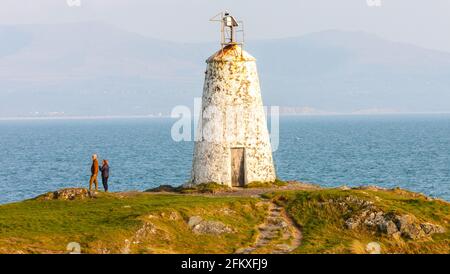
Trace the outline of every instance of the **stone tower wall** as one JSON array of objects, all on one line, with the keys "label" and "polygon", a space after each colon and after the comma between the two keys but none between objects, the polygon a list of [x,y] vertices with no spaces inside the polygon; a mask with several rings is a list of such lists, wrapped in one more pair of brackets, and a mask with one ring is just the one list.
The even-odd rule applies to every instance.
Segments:
[{"label": "stone tower wall", "polygon": [[261,95],[256,63],[255,59],[237,46],[233,45],[219,51],[208,59],[202,101],[202,111],[198,131],[200,137],[195,144],[192,175],[192,181],[194,184],[214,182],[231,186],[231,148],[245,148],[245,183],[260,181],[264,182],[276,180],[267,125]]}]

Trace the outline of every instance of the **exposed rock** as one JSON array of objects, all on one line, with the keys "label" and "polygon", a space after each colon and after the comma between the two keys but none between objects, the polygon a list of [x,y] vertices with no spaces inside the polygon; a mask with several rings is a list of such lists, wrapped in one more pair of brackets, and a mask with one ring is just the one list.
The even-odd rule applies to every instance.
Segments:
[{"label": "exposed rock", "polygon": [[192,229],[193,232],[199,234],[215,234],[232,233],[233,231],[234,230],[221,222],[217,221],[206,221],[204,220],[199,223],[193,226]]},{"label": "exposed rock", "polygon": [[382,233],[386,234],[390,236],[398,232],[398,229],[396,225],[393,221],[389,220],[390,221],[385,221],[379,224],[378,227],[379,231]]},{"label": "exposed rock", "polygon": [[399,230],[406,229],[407,227],[408,226],[415,223],[416,222],[416,218],[414,216],[410,215],[402,215],[400,216],[396,216],[395,218],[395,222]]},{"label": "exposed rock", "polygon": [[367,227],[371,229],[379,229],[380,226],[386,223],[386,221],[387,221],[383,212],[381,211],[375,211],[377,212],[372,212],[365,218],[363,217],[364,219],[362,223]]},{"label": "exposed rock", "polygon": [[133,243],[133,244],[137,244],[140,243],[140,240],[145,238],[146,237],[151,234],[155,234],[156,232],[156,228],[152,223],[148,222],[144,222],[144,223],[141,228],[138,229],[140,230],[137,230],[134,236]]},{"label": "exposed rock", "polygon": [[381,254],[381,247],[379,243],[375,242],[371,242],[367,244],[365,248],[365,251],[370,254]]},{"label": "exposed rock", "polygon": [[181,218],[177,211],[171,211],[169,212],[162,212],[154,214],[150,214],[146,216],[148,219],[157,218],[168,219],[172,221],[178,220]]},{"label": "exposed rock", "polygon": [[345,222],[345,227],[348,229],[356,229],[360,224],[360,220],[358,219],[348,218]]},{"label": "exposed rock", "polygon": [[199,216],[194,216],[190,217],[188,222],[188,226],[191,228],[203,221],[203,219]]},{"label": "exposed rock", "polygon": [[215,234],[232,233],[233,229],[219,221],[210,221],[204,220],[199,216],[193,216],[189,218],[188,223],[189,228],[191,228],[194,233],[201,234]]},{"label": "exposed rock", "polygon": [[336,189],[343,190],[350,190],[351,188],[350,187],[343,185],[345,186],[341,186]]},{"label": "exposed rock", "polygon": [[445,233],[446,230],[441,226],[440,225],[436,225],[431,223],[422,223],[420,225],[422,229],[426,234],[441,233]]},{"label": "exposed rock", "polygon": [[426,235],[426,234],[421,228],[420,224],[418,224],[416,219],[414,216],[410,215],[402,215],[400,216],[395,216],[394,220],[396,224],[398,229],[403,237],[411,239],[417,239],[422,237]]},{"label": "exposed rock", "polygon": [[38,198],[46,200],[68,200],[83,199],[96,196],[95,195],[95,193],[90,193],[87,189],[83,188],[65,188],[67,189],[63,189],[48,193],[38,197]]},{"label": "exposed rock", "polygon": [[379,209],[370,201],[365,201],[359,198],[351,196],[346,196],[348,197],[326,202],[334,204],[350,215],[345,221],[344,225],[348,229],[353,229],[364,228],[370,231],[377,232],[394,238],[398,238],[402,237],[413,240],[422,238],[437,233],[442,233],[446,230],[441,226],[429,223],[420,223],[414,216],[409,214],[399,215],[392,213],[386,213]]},{"label": "exposed rock", "polygon": [[180,187],[176,187],[169,185],[161,185],[155,188],[145,190],[145,192],[178,192],[180,191]]},{"label": "exposed rock", "polygon": [[354,189],[367,190],[374,191],[385,190],[387,189],[382,187],[371,185],[367,185],[369,186],[362,186],[352,188]]}]

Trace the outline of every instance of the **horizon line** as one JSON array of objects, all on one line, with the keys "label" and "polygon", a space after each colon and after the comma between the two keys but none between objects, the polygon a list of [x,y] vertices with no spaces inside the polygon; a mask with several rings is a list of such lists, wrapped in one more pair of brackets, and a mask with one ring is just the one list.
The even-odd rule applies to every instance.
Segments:
[{"label": "horizon line", "polygon": [[[119,119],[147,119],[145,118],[154,119],[177,119],[177,117],[172,117],[169,115],[101,115],[85,116],[76,115],[72,116],[42,116],[38,117],[28,116],[24,116],[0,117],[0,121],[17,121],[24,120],[22,121],[45,120],[96,120]],[[450,114],[450,111],[443,112],[390,112],[368,113],[356,113],[352,112],[346,113],[345,112],[341,113],[296,113],[291,114],[289,113],[280,113],[279,116],[288,117],[303,116],[383,116],[390,115],[394,116],[399,115],[445,115]],[[193,117],[198,117],[198,115],[193,115]],[[269,113],[267,116],[271,116]]]}]

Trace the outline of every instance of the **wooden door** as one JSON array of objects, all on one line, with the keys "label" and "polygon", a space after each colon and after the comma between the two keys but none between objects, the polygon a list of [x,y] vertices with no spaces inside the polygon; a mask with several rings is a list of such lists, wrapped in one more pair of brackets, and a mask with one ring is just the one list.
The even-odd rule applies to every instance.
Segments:
[{"label": "wooden door", "polygon": [[231,151],[231,162],[232,182],[232,186],[244,186],[245,182],[245,166],[244,168],[245,162],[245,152],[244,148],[232,148]]}]

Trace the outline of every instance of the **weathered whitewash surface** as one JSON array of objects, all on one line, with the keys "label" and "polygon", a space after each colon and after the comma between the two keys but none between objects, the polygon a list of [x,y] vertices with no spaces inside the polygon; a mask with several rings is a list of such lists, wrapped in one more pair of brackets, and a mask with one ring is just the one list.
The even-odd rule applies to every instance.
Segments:
[{"label": "weathered whitewash surface", "polygon": [[[235,44],[226,46],[208,58],[202,100],[202,107],[195,145],[193,161],[192,178],[191,183],[196,184],[214,182],[230,186],[246,184],[253,182],[273,182],[276,177],[266,119],[262,101],[256,63],[256,59]],[[233,177],[238,171],[232,164],[232,149],[243,149],[244,153],[241,175],[242,179],[237,182]]]}]

